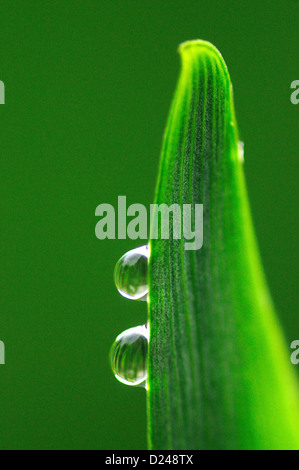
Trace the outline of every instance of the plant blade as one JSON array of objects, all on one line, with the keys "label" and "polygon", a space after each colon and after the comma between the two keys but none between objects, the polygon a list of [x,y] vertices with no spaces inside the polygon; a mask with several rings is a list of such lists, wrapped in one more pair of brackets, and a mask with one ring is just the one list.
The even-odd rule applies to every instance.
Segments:
[{"label": "plant blade", "polygon": [[180,46],[182,69],[165,131],[155,204],[204,204],[204,241],[202,249],[191,251],[184,250],[184,240],[152,240],[149,270],[149,321],[150,331],[148,377],[149,447],[156,449],[299,449],[299,432],[298,387],[283,338],[264,279],[251,221],[240,154],[231,83],[227,68],[220,54],[211,44],[201,41],[190,41]]}]

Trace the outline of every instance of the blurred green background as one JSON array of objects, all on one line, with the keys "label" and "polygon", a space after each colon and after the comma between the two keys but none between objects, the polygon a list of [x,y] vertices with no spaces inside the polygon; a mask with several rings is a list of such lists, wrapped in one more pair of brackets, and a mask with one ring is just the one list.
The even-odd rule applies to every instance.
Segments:
[{"label": "blurred green background", "polygon": [[0,449],[140,449],[146,447],[146,403],[144,390],[126,387],[115,380],[109,367],[108,353],[115,336],[125,329],[146,322],[146,305],[120,298],[114,286],[112,275],[115,262],[126,251],[137,246],[133,241],[98,241],[94,235],[96,206],[104,202],[116,205],[118,195],[126,195],[130,204],[137,202],[149,205],[153,200],[162,135],[179,70],[178,44],[184,40],[199,38],[209,40],[220,49],[228,65],[234,85],[237,114],[242,138],[245,142],[245,169],[254,220],[269,284],[289,343],[299,338],[297,272],[298,195],[296,186],[298,171],[298,107],[290,103],[290,83],[298,77],[298,35],[299,1],[253,0],[249,2],[218,0],[176,1],[104,0],[14,1],[2,0],[0,4],[0,79],[6,84],[6,104],[0,108],[1,242],[1,294],[0,337],[6,344],[7,364],[0,367]]}]

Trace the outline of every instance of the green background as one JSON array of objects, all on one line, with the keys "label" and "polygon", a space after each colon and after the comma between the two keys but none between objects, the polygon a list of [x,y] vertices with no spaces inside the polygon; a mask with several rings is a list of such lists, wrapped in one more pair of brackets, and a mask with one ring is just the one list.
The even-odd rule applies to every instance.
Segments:
[{"label": "green background", "polygon": [[234,85],[237,114],[242,137],[245,142],[245,169],[254,220],[269,284],[289,343],[299,337],[297,273],[298,194],[296,185],[298,172],[298,107],[290,103],[290,83],[298,77],[298,35],[299,1],[253,0],[249,2],[218,0],[179,1],[163,0],[106,0],[14,1],[2,0],[0,4],[0,78],[6,84],[6,104],[0,108],[1,242],[1,293],[0,338],[6,345],[6,366],[0,366],[0,449],[138,449],[146,447],[145,391],[118,384],[109,368],[108,353],[115,336],[125,329],[146,322],[146,304],[122,299],[114,287],[112,275],[115,262],[126,251],[137,246],[132,240],[98,241],[94,235],[96,205],[103,203],[116,204],[118,195],[126,195],[130,204],[137,202],[149,205],[153,199],[162,135],[179,70],[178,44],[184,40],[199,38],[209,40],[220,49],[228,65]]}]

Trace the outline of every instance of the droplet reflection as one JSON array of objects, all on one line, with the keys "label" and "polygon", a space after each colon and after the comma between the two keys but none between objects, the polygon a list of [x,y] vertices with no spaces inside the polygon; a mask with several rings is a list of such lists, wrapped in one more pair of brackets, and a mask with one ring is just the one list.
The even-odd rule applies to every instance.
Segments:
[{"label": "droplet reflection", "polygon": [[148,338],[148,330],[146,325],[128,329],[119,335],[112,346],[110,353],[110,358],[112,370],[116,378],[121,382],[127,385],[134,386],[142,386],[146,387],[147,371]]},{"label": "droplet reflection", "polygon": [[147,246],[143,246],[128,252],[120,258],[115,267],[114,276],[116,286],[121,295],[132,300],[146,300],[148,292],[148,266],[149,250]]}]

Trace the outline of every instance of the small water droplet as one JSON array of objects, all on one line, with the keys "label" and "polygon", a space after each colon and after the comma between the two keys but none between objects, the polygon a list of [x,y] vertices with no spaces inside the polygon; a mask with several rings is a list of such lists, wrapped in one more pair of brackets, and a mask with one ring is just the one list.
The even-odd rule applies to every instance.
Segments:
[{"label": "small water droplet", "polygon": [[146,325],[131,328],[125,331],[118,336],[112,346],[110,353],[110,358],[112,370],[116,378],[121,382],[127,385],[134,386],[142,386],[146,387],[147,371],[148,336],[148,330]]},{"label": "small water droplet", "polygon": [[147,300],[148,288],[148,265],[149,251],[148,246],[143,246],[128,252],[120,258],[115,267],[114,276],[116,286],[121,295],[132,300]]},{"label": "small water droplet", "polygon": [[240,163],[244,163],[244,142],[240,141],[238,143],[238,150],[239,160],[242,162]]}]

